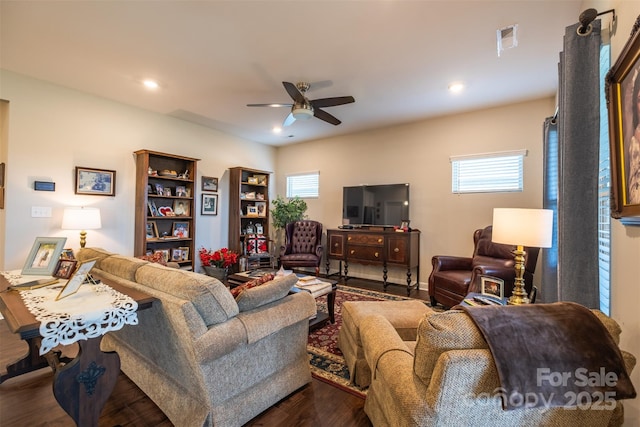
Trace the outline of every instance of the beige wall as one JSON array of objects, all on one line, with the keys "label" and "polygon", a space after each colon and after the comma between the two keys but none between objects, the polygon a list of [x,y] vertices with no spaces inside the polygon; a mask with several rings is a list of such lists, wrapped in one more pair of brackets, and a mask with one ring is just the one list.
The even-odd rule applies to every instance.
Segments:
[{"label": "beige wall", "polygon": [[[273,171],[274,148],[236,138],[223,133],[177,119],[141,110],[2,70],[1,75],[0,98],[9,101],[10,122],[6,155],[7,171],[6,208],[3,212],[6,223],[2,228],[5,254],[0,260],[0,269],[21,269],[35,238],[39,236],[64,236],[68,238],[67,247],[79,248],[79,233],[60,229],[63,207],[89,204],[101,209],[103,229],[88,231],[87,244],[127,255],[133,255],[135,171],[134,150],[147,149],[203,159],[198,164],[198,175],[220,177],[219,215],[215,216],[197,216],[197,233],[195,247],[217,248],[227,246],[228,236],[228,167],[243,166]],[[74,195],[74,170],[75,166],[116,170],[116,197]],[[56,183],[56,192],[33,191],[33,180],[52,181]],[[35,207],[52,207],[52,218],[31,218],[31,209]],[[200,195],[197,191],[196,211],[200,212]]]},{"label": "beige wall", "polygon": [[[470,256],[473,249],[472,234],[475,229],[491,224],[493,207],[525,207],[534,208],[542,206],[542,123],[554,110],[554,97],[548,97],[543,99],[457,115],[444,117],[342,137],[321,140],[279,148],[277,154],[276,194],[284,194],[286,174],[320,170],[320,198],[307,201],[309,218],[319,220],[328,228],[334,228],[341,224],[342,212],[342,187],[348,185],[410,183],[410,214],[411,226],[420,230],[421,269],[420,279],[425,289],[431,266],[431,256],[438,254],[454,254]],[[512,150],[526,149],[528,153],[524,161],[524,191],[520,193],[452,194],[450,156]],[[351,264],[349,268],[350,274],[381,280],[381,268],[367,267]],[[403,269],[391,271],[390,277],[397,283],[405,283]],[[338,271],[336,262],[333,271]]]}]

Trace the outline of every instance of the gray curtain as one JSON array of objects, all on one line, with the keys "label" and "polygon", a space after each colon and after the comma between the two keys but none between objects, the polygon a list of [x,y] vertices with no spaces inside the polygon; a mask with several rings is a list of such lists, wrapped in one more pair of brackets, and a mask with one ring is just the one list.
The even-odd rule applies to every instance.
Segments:
[{"label": "gray curtain", "polygon": [[[542,282],[541,297],[544,302],[571,301],[593,308],[599,307],[598,260],[598,170],[599,148],[599,80],[600,20],[591,23],[592,31],[586,35],[576,33],[580,23],[567,27],[564,39],[564,50],[560,53],[559,72],[559,99],[557,123],[557,144],[555,149],[552,142],[555,125],[551,119],[545,120],[545,207],[555,209],[555,223],[554,248],[543,252]],[[554,174],[558,177],[554,183]]]}]

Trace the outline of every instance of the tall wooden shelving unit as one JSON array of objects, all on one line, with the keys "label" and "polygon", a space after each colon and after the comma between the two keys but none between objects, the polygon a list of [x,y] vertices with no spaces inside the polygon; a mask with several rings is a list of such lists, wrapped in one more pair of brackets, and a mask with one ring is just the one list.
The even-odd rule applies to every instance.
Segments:
[{"label": "tall wooden shelving unit", "polygon": [[[270,213],[269,208],[269,188],[270,172],[241,167],[230,168],[229,213],[229,234],[228,245],[230,249],[238,253],[243,254],[247,226],[251,223],[255,226],[261,223],[263,230],[262,234],[268,238],[269,234]],[[259,203],[264,206],[264,211],[261,211],[262,215],[253,215],[248,213],[249,207],[256,207]],[[256,183],[254,177],[261,177]]]},{"label": "tall wooden shelving unit", "polygon": [[[195,200],[196,188],[195,183],[198,159],[147,150],[135,150],[136,160],[135,236],[134,243],[134,255],[139,256],[158,251],[168,251],[169,260],[178,262],[182,268],[194,270],[194,260],[197,255],[194,251],[194,239],[196,231],[196,221]],[[185,215],[171,215],[166,208],[170,207],[172,212],[177,205],[189,213]],[[181,236],[179,232],[173,233],[182,224],[188,225],[188,236]],[[188,248],[188,255],[179,259],[173,259],[174,252],[177,256],[183,248]],[[166,193],[157,194],[157,185],[170,190]],[[148,236],[148,231],[157,231],[157,237]],[[177,189],[184,187],[185,192],[178,194]],[[162,171],[175,171],[175,175],[168,173]],[[187,171],[187,178],[182,176]],[[160,212],[165,211],[165,216]],[[155,206],[155,210],[150,207]]]}]

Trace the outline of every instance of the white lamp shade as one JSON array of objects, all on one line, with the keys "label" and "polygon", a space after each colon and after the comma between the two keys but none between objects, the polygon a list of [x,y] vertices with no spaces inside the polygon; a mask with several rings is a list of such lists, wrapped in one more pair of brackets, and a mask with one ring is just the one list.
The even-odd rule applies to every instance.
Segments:
[{"label": "white lamp shade", "polygon": [[494,208],[493,216],[492,241],[497,243],[526,246],[531,247],[548,248],[552,246],[553,211],[546,209],[499,208]]},{"label": "white lamp shade", "polygon": [[82,207],[68,207],[64,209],[62,224],[62,229],[75,230],[80,230],[101,229],[101,220],[100,211],[98,208]]}]

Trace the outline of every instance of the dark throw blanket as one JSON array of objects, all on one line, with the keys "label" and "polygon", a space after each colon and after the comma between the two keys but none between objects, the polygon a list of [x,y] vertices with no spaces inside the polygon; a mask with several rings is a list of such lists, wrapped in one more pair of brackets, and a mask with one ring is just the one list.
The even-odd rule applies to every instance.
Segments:
[{"label": "dark throw blanket", "polygon": [[589,309],[575,303],[561,302],[562,303],[507,306],[462,307],[478,327],[487,342],[494,359],[502,389],[503,408],[507,410],[520,408],[547,407],[589,407],[593,404],[601,404],[603,409],[611,408],[615,400],[635,397],[636,393],[625,368],[620,350],[605,327]]}]

